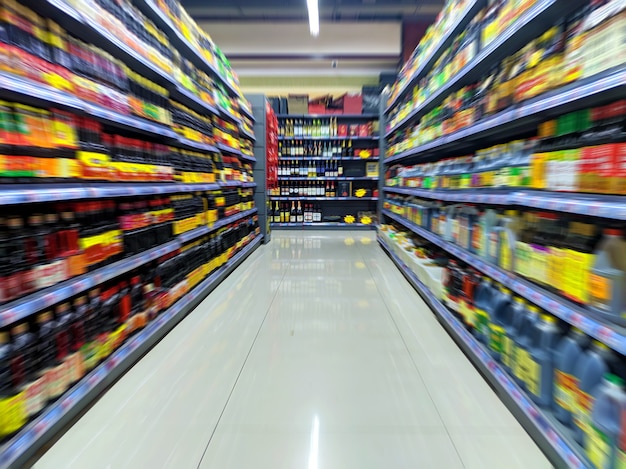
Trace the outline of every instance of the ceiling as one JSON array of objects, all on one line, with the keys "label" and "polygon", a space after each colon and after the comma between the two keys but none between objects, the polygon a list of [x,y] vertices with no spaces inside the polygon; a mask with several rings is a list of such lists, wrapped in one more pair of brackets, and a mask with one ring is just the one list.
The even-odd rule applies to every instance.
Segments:
[{"label": "ceiling", "polygon": [[[443,6],[444,0],[319,0],[320,21],[400,21],[407,18],[416,19],[433,19]],[[183,4],[189,13],[198,20],[213,21],[245,20],[256,21],[273,21],[277,20],[292,21],[298,21],[307,20],[306,0],[183,0]]]},{"label": "ceiling", "polygon": [[[423,32],[441,10],[445,0],[318,0],[320,13],[320,37],[309,36],[307,0],[182,0],[184,6],[227,56],[242,80],[242,88],[254,84],[255,91],[259,91],[258,79],[262,77],[266,86],[276,89],[283,83],[291,88],[299,85],[293,81],[298,77],[301,88],[314,88],[317,82],[320,93],[331,85],[322,85],[323,80],[315,81],[311,77],[334,79],[339,85],[340,79],[360,79],[368,84],[382,73],[394,73],[401,65],[407,49],[412,49]],[[418,31],[417,38],[410,35]]]}]

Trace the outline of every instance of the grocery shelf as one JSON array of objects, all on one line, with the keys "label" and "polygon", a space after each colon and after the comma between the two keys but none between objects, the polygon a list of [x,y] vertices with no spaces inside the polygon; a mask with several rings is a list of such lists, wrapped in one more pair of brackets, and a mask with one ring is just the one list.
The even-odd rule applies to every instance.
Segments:
[{"label": "grocery shelf", "polygon": [[175,146],[192,150],[205,152],[210,153],[219,153],[220,151],[216,146],[201,142],[199,142],[185,138],[181,136],[177,135],[173,142],[173,146]]},{"label": "grocery shelf", "polygon": [[348,119],[378,119],[380,115],[371,113],[364,114],[276,114],[277,119],[283,119],[287,118],[291,119],[296,118],[310,119],[327,118]]},{"label": "grocery shelf", "polygon": [[550,456],[551,462],[557,467],[565,467],[581,469],[593,467],[584,456],[576,443],[572,441],[562,430],[561,426],[555,424],[554,420],[535,404],[528,397],[491,356],[487,350],[466,330],[464,326],[419,279],[415,274],[392,250],[380,235],[377,240],[409,282],[429,305],[449,332],[472,361],[479,369],[486,378],[497,390],[500,397],[513,413],[520,418],[528,431],[546,454]]},{"label": "grocery shelf", "polygon": [[206,226],[200,227],[183,234],[165,244],[127,258],[101,268],[94,271],[39,291],[6,304],[0,307],[0,328],[25,318],[35,313],[90,289],[109,280],[131,271],[147,263],[155,260],[180,248],[184,243],[209,233],[223,226],[257,212],[256,208],[216,222],[211,228]]},{"label": "grocery shelf", "polygon": [[283,201],[296,201],[301,200],[324,201],[357,201],[361,200],[366,201],[375,201],[379,199],[376,197],[315,197],[303,196],[301,197],[297,196],[293,197],[273,196],[269,196],[270,200]]},{"label": "grocery shelf", "polygon": [[180,52],[197,67],[218,78],[221,83],[229,90],[232,95],[239,95],[237,89],[224,77],[219,72],[216,66],[203,56],[185,37],[182,31],[177,28],[166,14],[151,0],[137,0],[134,4],[149,18],[160,28],[165,32],[169,39],[172,46]]},{"label": "grocery shelf", "polygon": [[578,328],[588,335],[602,342],[622,355],[626,355],[626,329],[618,326],[606,323],[594,317],[592,312],[515,275],[515,274],[504,270],[455,245],[444,240],[439,236],[417,225],[402,217],[387,210],[383,210],[383,214],[401,224],[413,232],[433,243],[487,275],[538,306],[564,321]]},{"label": "grocery shelf", "polygon": [[154,136],[169,138],[176,138],[176,134],[167,126],[134,116],[122,114],[95,104],[84,101],[68,93],[60,91],[47,85],[39,83],[8,73],[0,72],[0,94],[8,98],[15,97],[21,101],[25,101],[30,104],[46,106],[53,105],[69,109],[75,112],[88,115],[110,125]]},{"label": "grocery shelf", "polygon": [[378,181],[378,177],[317,177],[313,178],[303,177],[297,177],[278,177],[278,180],[291,181],[360,181],[358,180],[367,181]]},{"label": "grocery shelf", "polygon": [[22,467],[62,428],[74,419],[101,393],[124,373],[194,308],[259,246],[262,236],[256,236],[224,265],[215,271],[183,297],[115,351],[102,363],[82,379],[54,403],[47,407],[40,416],[30,423],[20,432],[0,449],[0,469]]},{"label": "grocery shelf", "polygon": [[591,194],[550,192],[514,189],[510,190],[471,189],[465,190],[431,190],[403,187],[384,187],[386,192],[410,195],[443,201],[477,203],[504,205],[515,205],[536,208],[558,212],[563,212],[617,220],[626,220],[626,196],[618,196]]},{"label": "grocery shelf", "polygon": [[247,138],[251,140],[256,141],[256,136],[252,133],[243,128],[240,127],[240,134]]},{"label": "grocery shelf", "polygon": [[221,116],[233,122],[233,123],[240,124],[241,122],[240,118],[238,117],[229,110],[225,108],[221,107],[220,106],[219,111]]},{"label": "grocery shelf", "polygon": [[239,155],[240,158],[246,160],[250,162],[256,162],[256,158],[253,156],[248,155],[241,153],[243,154]]},{"label": "grocery shelf", "polygon": [[506,110],[491,116],[469,127],[398,154],[384,159],[385,165],[436,150],[439,151],[449,146],[456,145],[470,137],[476,139],[494,131],[501,131],[512,125],[518,126],[532,124],[538,124],[552,117],[581,108],[593,102],[608,100],[614,98],[618,100],[626,89],[626,67],[622,66],[570,84],[558,89],[539,96],[515,108]]},{"label": "grocery shelf", "polygon": [[3,185],[0,191],[0,206],[28,203],[47,202],[66,200],[103,198],[164,194],[216,190],[220,188],[220,184],[194,184],[166,183],[90,183],[86,182],[82,184],[75,184],[71,183],[59,185],[47,184],[29,184]]},{"label": "grocery shelf", "polygon": [[370,140],[372,141],[379,140],[379,136],[340,136],[318,137],[289,137],[279,136],[278,139],[280,141],[353,141],[357,140],[364,141]]},{"label": "grocery shelf", "polygon": [[218,109],[207,102],[192,92],[181,85],[176,83],[170,88],[170,98],[178,102],[201,114],[208,115],[206,114],[218,116],[220,113]]},{"label": "grocery shelf", "polygon": [[296,157],[284,156],[279,156],[279,160],[286,161],[292,160],[299,161],[307,161],[311,160],[316,161],[328,161],[332,160],[343,161],[379,161],[379,157],[370,157],[366,158],[356,157],[320,157],[300,156]]},{"label": "grocery shelf", "polygon": [[466,8],[464,12],[460,14],[456,21],[443,36],[441,41],[432,51],[428,58],[420,62],[419,67],[409,80],[404,83],[394,99],[386,106],[385,113],[387,113],[394,108],[399,99],[405,96],[406,92],[417,84],[421,78],[427,74],[437,60],[448,47],[452,44],[454,40],[464,29],[485,4],[484,0],[473,0]]},{"label": "grocery shelf", "polygon": [[376,229],[376,226],[371,224],[336,222],[318,222],[314,223],[270,223],[270,227],[274,229],[291,229],[314,230],[326,230],[342,228],[343,229],[347,228],[355,230],[371,230]]},{"label": "grocery shelf", "polygon": [[255,122],[256,120],[251,110],[249,110],[243,106],[240,106],[240,112],[242,113],[251,120],[253,121],[251,122]]},{"label": "grocery shelf", "polygon": [[81,100],[73,95],[59,90],[45,84],[38,83],[22,77],[6,72],[0,72],[0,94],[8,99],[18,99],[32,105],[39,105],[46,106],[51,104],[63,108],[68,109],[74,112],[82,111],[85,103]]},{"label": "grocery shelf", "polygon": [[553,25],[561,18],[582,4],[582,0],[540,0],[531,7],[519,18],[494,40],[484,48],[462,69],[447,81],[446,84],[432,94],[428,98],[388,131],[384,136],[389,136],[394,132],[401,129],[410,122],[423,115],[442,101],[452,92],[479,79],[498,61],[512,54],[519,49],[520,44],[526,44],[544,30]]},{"label": "grocery shelf", "polygon": [[510,204],[510,198],[511,192],[507,191],[500,191],[483,189],[461,190],[431,190],[406,187],[384,187],[384,192],[408,195],[443,201],[459,202],[480,203],[506,205]]},{"label": "grocery shelf", "polygon": [[242,156],[241,150],[231,147],[228,145],[221,143],[217,143],[217,147],[218,147],[220,151],[237,156]]}]

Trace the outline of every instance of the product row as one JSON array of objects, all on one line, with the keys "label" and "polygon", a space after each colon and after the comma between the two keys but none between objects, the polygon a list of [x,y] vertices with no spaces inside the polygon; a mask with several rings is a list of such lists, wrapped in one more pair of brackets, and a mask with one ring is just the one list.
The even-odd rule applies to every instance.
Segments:
[{"label": "product row", "polygon": [[284,158],[295,157],[349,158],[356,157],[366,159],[370,157],[378,157],[380,153],[378,146],[367,145],[359,144],[357,148],[353,148],[353,144],[351,140],[345,141],[339,141],[339,140],[323,142],[307,142],[295,140],[294,142],[281,141],[278,145],[279,156]]},{"label": "product row", "polygon": [[308,139],[307,138],[359,137],[371,137],[377,135],[378,131],[378,121],[374,121],[358,124],[338,124],[337,118],[329,117],[330,118],[310,119],[281,119],[279,122],[279,137]]},{"label": "product row", "polygon": [[329,198],[340,197],[378,197],[378,189],[372,188],[372,184],[360,182],[344,181],[307,181],[291,182],[279,181],[277,188],[269,191],[269,196],[292,197],[325,197]]},{"label": "product row", "polygon": [[626,325],[626,249],[623,226],[606,221],[603,227],[598,220],[573,215],[559,214],[550,212],[503,210],[466,204],[447,205],[437,202],[393,196],[388,198],[384,204],[386,208],[423,228],[493,264],[527,279],[574,302],[585,306],[595,315],[617,324]]},{"label": "product row", "polygon": [[[0,102],[0,180],[10,182],[70,182],[80,180],[100,181],[159,182],[168,181],[210,183],[220,180],[232,179],[242,181],[251,179],[252,171],[249,165],[243,164],[237,159],[221,156],[217,150],[210,154],[187,150],[122,135],[95,120],[56,109],[48,110],[23,105]],[[230,176],[226,178],[224,172],[226,167]]]},{"label": "product row", "polygon": [[253,208],[253,189],[234,189],[197,194],[186,194],[166,196],[124,198],[83,202],[46,203],[7,207],[0,222],[0,303],[5,303],[80,275],[103,267],[123,258],[132,256],[164,244],[181,234],[202,226],[211,226],[218,220]]},{"label": "product row", "polygon": [[[210,64],[210,68],[218,73],[234,91],[238,92],[238,78],[230,66],[229,62],[220,49],[212,40],[208,33],[198,25],[183,7],[181,3],[176,0],[159,0],[154,3],[168,18],[179,36],[184,34],[184,37],[194,49],[206,62]],[[186,60],[185,67],[179,67],[182,75],[197,81],[197,75],[203,73]],[[233,102],[226,99],[228,97],[226,93],[222,93],[223,101],[218,101],[221,106],[233,113],[240,109]],[[250,105],[239,96],[239,103],[243,102],[242,110],[250,114]]]},{"label": "product row", "polygon": [[89,291],[47,309],[24,321],[15,324],[6,330],[0,330],[0,438],[8,438],[17,432],[119,347],[133,334],[145,326],[214,271],[223,265],[258,233],[258,217],[253,217],[229,225],[212,234],[185,245],[179,250]]},{"label": "product row", "polygon": [[[133,89],[128,84],[129,80],[134,81],[141,97],[154,96],[159,102],[165,96],[164,89],[131,71],[120,61],[102,49],[83,42],[47,18],[43,18],[14,0],[5,0],[2,5],[3,34],[0,38],[2,54],[6,60],[2,61],[5,70],[77,95],[88,100],[98,94],[98,104],[107,105],[105,94],[119,92],[126,94]],[[94,0],[72,1],[72,6],[92,25],[99,25],[104,33],[110,35],[109,40],[119,41],[153,65],[164,78],[162,86],[173,76],[180,85],[211,107],[217,105],[232,113],[238,113],[240,98],[231,98],[221,83],[196,67],[170,44],[168,36],[128,1]],[[221,77],[232,75],[228,66],[221,69]],[[207,43],[209,50],[215,47]],[[86,95],[79,91],[90,91]]]},{"label": "product row", "polygon": [[311,204],[292,201],[291,203],[282,203],[276,202],[268,212],[268,218],[275,224],[298,224],[302,223],[306,224],[317,223],[345,223],[349,224],[356,223],[372,224],[376,218],[375,213],[368,211],[360,211],[355,215],[350,213],[341,215],[336,215],[336,210],[326,210],[326,213],[319,204]]},{"label": "product row", "polygon": [[[611,0],[606,2],[591,2],[567,17],[562,18],[552,27],[515,53],[497,64],[478,80],[448,95],[442,102],[404,130],[395,133],[390,143],[390,156],[400,148],[412,148],[472,125],[487,117],[551,90],[577,80],[592,76],[625,63],[622,54],[611,54],[611,49],[620,50],[619,42],[623,37],[620,27],[620,16],[624,14],[624,6],[620,0]],[[390,122],[389,130],[408,116],[410,112],[446,85],[451,78],[444,73],[442,77],[425,82],[414,94],[416,101],[409,100]],[[486,8],[505,7],[513,1],[495,2]],[[486,11],[482,18],[489,17]]]}]

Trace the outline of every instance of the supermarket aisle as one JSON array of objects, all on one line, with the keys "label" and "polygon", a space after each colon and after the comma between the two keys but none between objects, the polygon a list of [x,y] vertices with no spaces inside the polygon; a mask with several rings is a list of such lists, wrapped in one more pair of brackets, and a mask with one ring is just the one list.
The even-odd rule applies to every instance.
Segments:
[{"label": "supermarket aisle", "polygon": [[549,463],[435,319],[431,312],[378,246],[373,233],[273,232],[273,241],[250,258],[106,394],[35,466],[39,468],[178,468],[260,469],[473,468],[549,468]]}]

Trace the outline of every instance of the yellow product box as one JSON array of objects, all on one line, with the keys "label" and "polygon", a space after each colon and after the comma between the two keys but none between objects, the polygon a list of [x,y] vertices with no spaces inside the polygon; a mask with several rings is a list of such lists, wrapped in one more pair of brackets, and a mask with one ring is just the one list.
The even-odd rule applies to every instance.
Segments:
[{"label": "yellow product box", "polygon": [[12,435],[26,425],[28,418],[26,407],[26,393],[23,391],[11,397],[0,397],[0,437],[4,437]]},{"label": "yellow product box", "polygon": [[81,178],[86,179],[105,180],[109,181],[114,179],[114,174],[111,168],[111,162],[108,155],[100,153],[82,151],[78,151],[76,156],[81,168]]},{"label": "yellow product box", "polygon": [[547,153],[536,153],[532,155],[531,164],[531,187],[534,189],[546,189],[546,167]]},{"label": "yellow product box", "polygon": [[173,226],[173,231],[174,235],[179,235],[188,231],[195,229],[198,225],[198,220],[196,216],[194,216],[186,219],[174,221]]}]

